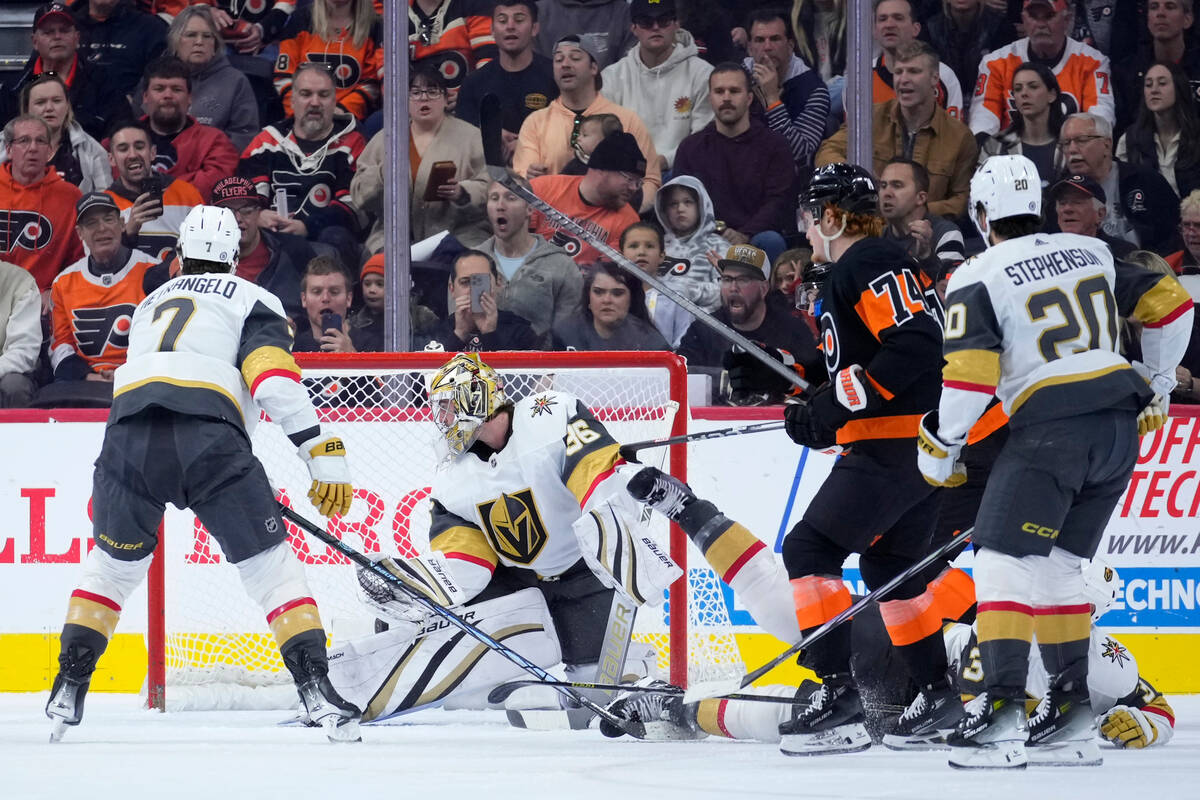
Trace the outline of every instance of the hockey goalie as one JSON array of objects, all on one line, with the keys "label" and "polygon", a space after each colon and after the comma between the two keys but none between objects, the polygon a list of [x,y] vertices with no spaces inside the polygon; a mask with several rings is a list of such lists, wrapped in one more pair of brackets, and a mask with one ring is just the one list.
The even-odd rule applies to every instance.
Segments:
[{"label": "hockey goalie", "polygon": [[[555,391],[538,391],[515,403],[508,398],[498,374],[473,353],[454,355],[430,380],[429,399],[434,422],[449,452],[431,487],[430,554],[411,558],[386,558],[382,563],[397,579],[439,605],[449,607],[499,641],[542,667],[564,664],[567,679],[608,683],[645,676],[657,660],[652,647],[629,644],[636,606],[661,592],[682,572],[651,540],[624,485],[637,468],[623,465],[617,441],[575,396]],[[526,674],[506,659],[417,605],[401,590],[367,569],[358,576],[365,599],[386,623],[386,630],[332,649],[330,681],[363,711],[364,723],[431,706],[482,707],[489,688]],[[519,689],[505,701],[514,725],[543,727],[531,720],[555,720],[554,727],[582,727],[591,713],[564,711],[554,690],[538,686]]]}]

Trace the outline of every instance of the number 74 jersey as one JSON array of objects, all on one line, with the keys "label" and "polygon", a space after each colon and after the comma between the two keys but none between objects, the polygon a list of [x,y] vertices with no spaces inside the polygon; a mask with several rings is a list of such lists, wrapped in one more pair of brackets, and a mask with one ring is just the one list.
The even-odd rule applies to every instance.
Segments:
[{"label": "number 74 jersey", "polygon": [[[1014,426],[1111,407],[1141,408],[1152,397],[1145,381],[1119,352],[1119,319],[1129,317],[1144,324],[1143,345],[1145,362],[1153,368],[1157,354],[1174,352],[1173,344],[1162,340],[1167,325],[1192,310],[1192,300],[1174,278],[1121,262],[1115,264],[1108,247],[1097,239],[1065,233],[1031,235],[1001,242],[960,266],[947,286],[941,431],[955,438],[973,424],[971,396],[997,394]],[[1190,326],[1171,326],[1170,338],[1187,337]],[[1165,357],[1161,369],[1175,370]]]}]

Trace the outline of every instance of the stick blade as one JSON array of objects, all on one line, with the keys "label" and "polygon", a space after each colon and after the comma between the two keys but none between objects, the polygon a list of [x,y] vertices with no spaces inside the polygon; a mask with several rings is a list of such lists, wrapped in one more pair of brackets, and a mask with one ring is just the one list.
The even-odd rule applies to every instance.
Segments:
[{"label": "stick blade", "polygon": [[683,701],[686,704],[734,693],[744,688],[740,678],[699,682],[690,686],[684,694]]}]

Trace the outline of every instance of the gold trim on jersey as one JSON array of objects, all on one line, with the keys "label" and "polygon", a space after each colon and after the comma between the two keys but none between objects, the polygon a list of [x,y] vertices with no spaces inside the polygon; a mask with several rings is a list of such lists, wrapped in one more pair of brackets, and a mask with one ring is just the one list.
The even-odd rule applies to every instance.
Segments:
[{"label": "gold trim on jersey", "polygon": [[723,701],[719,699],[705,699],[700,701],[697,711],[696,718],[697,724],[700,729],[710,734],[729,738],[727,733],[720,724],[720,711]]},{"label": "gold trim on jersey", "polygon": [[760,540],[751,532],[739,523],[733,522],[704,550],[703,555],[718,575],[724,576],[736,561]]},{"label": "gold trim on jersey", "polygon": [[245,357],[241,365],[241,373],[247,387],[252,387],[261,374],[271,371],[285,371],[293,374],[299,379],[301,371],[291,353],[284,349],[273,345],[265,345],[254,350]]},{"label": "gold trim on jersey", "polygon": [[114,391],[114,398],[127,393],[135,389],[154,383],[162,383],[181,388],[196,388],[216,392],[229,400],[244,418],[245,414],[240,404],[228,390],[218,384],[201,381],[186,380],[161,376],[155,376],[127,384]]},{"label": "gold trim on jersey", "polygon": [[477,504],[477,511],[482,522],[484,531],[496,552],[507,559],[523,565],[530,565],[543,550],[549,539],[547,528],[538,509],[531,487],[510,493],[502,493],[500,497]]},{"label": "gold trim on jersey", "polygon": [[1052,376],[1037,382],[1026,388],[1013,400],[1009,417],[1013,416],[1020,407],[1038,390],[1052,386],[1063,385],[1073,383],[1080,383],[1102,377],[1130,367],[1127,362],[1104,367],[1100,369],[1082,373]]},{"label": "gold trim on jersey", "polygon": [[1142,295],[1135,307],[1132,317],[1144,324],[1152,324],[1161,320],[1169,315],[1192,298],[1175,278],[1164,275],[1159,281]]},{"label": "gold trim on jersey", "polygon": [[497,554],[493,549],[483,531],[472,526],[460,525],[448,528],[431,539],[430,548],[441,552],[446,555],[457,553],[488,562],[494,568],[498,562]]},{"label": "gold trim on jersey", "polygon": [[65,623],[74,624],[94,630],[111,640],[120,616],[119,612],[101,603],[80,596],[70,596]]},{"label": "gold trim on jersey", "polygon": [[309,631],[323,629],[316,604],[305,602],[294,606],[280,614],[270,621],[269,626],[278,643],[281,647],[296,636]]},{"label": "gold trim on jersey", "polygon": [[613,468],[620,457],[618,444],[613,443],[583,456],[575,466],[565,481],[566,486],[581,504],[595,482],[597,477]]},{"label": "gold trim on jersey", "polygon": [[1035,617],[1034,631],[1039,644],[1058,644],[1088,640],[1090,636],[1091,626],[1090,613],[1075,613],[1071,614],[1040,614]]},{"label": "gold trim on jersey", "polygon": [[943,369],[943,380],[969,383],[994,387],[998,385],[1001,372],[998,353],[989,350],[977,349],[966,349],[945,354],[946,365]]}]

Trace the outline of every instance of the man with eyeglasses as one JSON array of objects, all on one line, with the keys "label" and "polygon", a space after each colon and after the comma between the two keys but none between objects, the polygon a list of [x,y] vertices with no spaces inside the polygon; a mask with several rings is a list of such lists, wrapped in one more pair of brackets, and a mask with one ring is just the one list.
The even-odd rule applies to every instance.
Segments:
[{"label": "man with eyeglasses", "polygon": [[602,71],[606,96],[619,105],[633,110],[645,123],[653,139],[662,171],[666,172],[673,162],[676,148],[685,137],[700,130],[712,120],[713,114],[708,98],[707,81],[713,67],[702,59],[692,35],[679,25],[675,0],[633,0],[631,6],[632,22],[631,29],[639,44],[622,58]]},{"label": "man with eyeglasses", "polygon": [[[792,315],[787,303],[768,299],[770,263],[765,251],[750,245],[734,245],[717,261],[722,306],[713,314],[714,318],[770,351],[785,351],[809,375],[820,375],[823,369],[812,333],[799,317]],[[706,325],[693,321],[681,339],[677,353],[687,359],[689,368],[719,369],[725,366],[733,348],[727,340]],[[757,404],[782,401],[782,395],[778,390],[746,392],[736,386],[721,399],[732,404]]]},{"label": "man with eyeglasses", "polygon": [[51,2],[40,7],[35,13],[32,40],[34,51],[16,78],[0,87],[0,120],[6,121],[18,113],[18,102],[22,89],[43,73],[51,73],[59,76],[65,83],[75,119],[87,133],[98,141],[104,137],[106,127],[112,119],[128,111],[128,103],[123,94],[100,74],[85,68],[79,56],[80,34],[67,5],[61,2]]},{"label": "man with eyeglasses", "polygon": [[[1099,184],[1106,198],[1106,213],[1101,226],[1103,231],[1115,238],[1124,239],[1141,248],[1165,255],[1178,249],[1179,200],[1164,177],[1154,169],[1117,160],[1112,155],[1112,126],[1107,120],[1089,113],[1072,114],[1065,120],[1058,136],[1066,174],[1084,176]],[[1047,213],[1047,231],[1057,230],[1055,219]]]},{"label": "man with eyeglasses", "polygon": [[83,249],[75,230],[75,205],[81,194],[78,188],[64,180],[57,171],[46,166],[50,155],[50,130],[41,118],[26,114],[13,119],[3,128],[3,140],[9,161],[0,166],[0,259],[21,266],[32,274],[42,295],[42,311],[46,314],[51,283],[56,275],[83,255]]},{"label": "man with eyeglasses", "polygon": [[1011,124],[1012,82],[1018,67],[1025,62],[1036,61],[1049,65],[1059,84],[1066,113],[1090,111],[1111,123],[1116,119],[1109,58],[1099,51],[1066,35],[1074,15],[1071,0],[1024,0],[1021,19],[1027,36],[985,55],[981,61],[969,115],[970,128],[979,140],[988,135],[994,135]]}]

